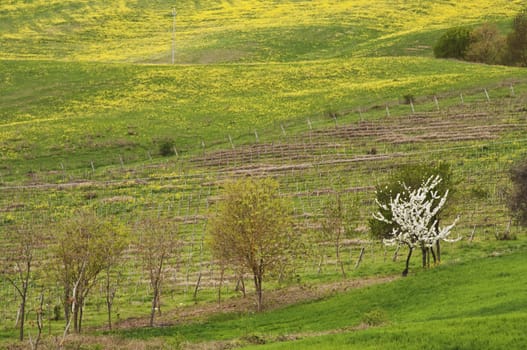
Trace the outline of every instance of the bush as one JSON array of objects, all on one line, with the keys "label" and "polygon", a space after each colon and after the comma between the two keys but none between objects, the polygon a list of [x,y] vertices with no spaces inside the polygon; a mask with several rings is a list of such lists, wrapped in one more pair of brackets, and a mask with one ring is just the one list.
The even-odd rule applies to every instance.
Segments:
[{"label": "bush", "polygon": [[384,324],[387,323],[388,319],[387,315],[385,311],[381,309],[375,309],[363,315],[362,320],[363,323],[369,326],[379,326]]},{"label": "bush", "polygon": [[171,139],[163,139],[159,144],[159,154],[163,156],[171,156],[175,154],[174,149],[175,142]]},{"label": "bush", "polygon": [[62,311],[62,305],[54,305],[53,310],[53,315],[51,319],[51,320],[56,321],[60,320],[63,318]]},{"label": "bush", "polygon": [[512,168],[510,172],[510,177],[512,181],[513,188],[508,200],[508,206],[512,215],[520,225],[527,226],[527,158],[525,160]]},{"label": "bush", "polygon": [[469,61],[478,62],[489,64],[499,64],[503,63],[507,46],[505,36],[501,35],[498,28],[495,24],[491,24],[487,23],[480,27],[474,29],[470,34],[470,43],[465,53],[465,59]]},{"label": "bush", "polygon": [[516,240],[517,238],[516,234],[512,233],[509,231],[505,231],[501,232],[496,232],[495,235],[496,240],[501,241]]},{"label": "bush", "polygon": [[436,58],[447,58],[464,59],[465,55],[470,43],[470,30],[464,27],[455,27],[446,31],[438,40],[436,44],[433,49]]},{"label": "bush", "polygon": [[415,99],[413,95],[411,94],[407,94],[403,96],[404,104],[405,104],[409,105],[415,101]]},{"label": "bush", "polygon": [[525,8],[516,16],[513,22],[513,29],[511,33],[507,36],[507,62],[512,65],[527,66],[527,8]]}]

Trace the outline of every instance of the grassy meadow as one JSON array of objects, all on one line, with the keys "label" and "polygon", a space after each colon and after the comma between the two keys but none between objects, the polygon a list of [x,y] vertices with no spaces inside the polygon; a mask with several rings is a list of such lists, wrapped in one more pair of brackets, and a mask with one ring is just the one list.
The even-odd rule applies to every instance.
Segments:
[{"label": "grassy meadow", "polygon": [[[256,341],[272,344],[246,347],[268,349],[313,348],[332,349],[339,348],[362,349],[379,347],[393,349],[402,347],[411,349],[418,348],[441,349],[458,346],[467,349],[511,347],[517,349],[526,340],[522,323],[526,319],[525,308],[527,301],[524,294],[524,282],[521,277],[525,272],[524,256],[525,244],[517,244],[513,251],[520,249],[514,253],[470,260],[437,268],[432,271],[418,273],[414,276],[329,297],[319,301],[291,306],[277,311],[253,315],[235,316],[231,319],[213,319],[198,323],[165,328],[124,331],[122,335],[127,338],[172,337],[176,334],[182,340],[193,341],[237,340],[241,345]],[[497,291],[496,284],[501,285]]]},{"label": "grassy meadow", "polygon": [[[524,343],[525,299],[523,254],[527,250],[525,232],[511,221],[505,203],[510,185],[509,168],[527,154],[527,69],[434,59],[431,46],[446,29],[460,25],[471,27],[492,21],[506,34],[523,1],[407,1],[177,0],[174,37],[172,2],[135,0],[104,1],[96,0],[5,0],[0,3],[0,239],[0,254],[15,225],[28,221],[49,223],[45,244],[54,245],[54,225],[80,208],[94,209],[99,215],[115,217],[131,228],[145,217],[171,218],[179,223],[180,255],[172,260],[163,293],[162,327],[144,328],[150,301],[145,272],[134,252],[135,237],[116,272],[120,282],[114,309],[117,331],[107,332],[103,287],[98,285],[86,302],[86,338],[71,336],[70,346],[85,349],[116,348],[238,347],[259,348],[394,348],[518,348]],[[215,209],[224,182],[245,176],[274,177],[294,205],[295,227],[306,244],[290,276],[279,283],[272,276],[263,286],[277,306],[261,314],[252,314],[250,275],[247,279],[248,297],[241,299],[232,270],[227,273],[223,285],[219,282],[219,269],[208,249],[207,218]],[[451,164],[456,186],[445,221],[461,216],[456,232],[464,241],[444,247],[444,264],[424,272],[415,256],[408,279],[399,279],[405,252],[392,262],[394,251],[370,240],[367,223],[375,207],[373,190],[401,165],[439,161]],[[51,320],[54,306],[61,305],[60,287],[51,279],[49,251],[42,248],[32,287],[28,320],[33,320],[39,289],[46,290],[45,345],[51,347],[64,330],[64,320]],[[327,203],[339,191],[351,216],[342,250],[346,278],[341,277],[332,245],[320,237],[320,225]],[[0,279],[0,347],[15,344],[17,297],[5,281]],[[385,278],[396,280],[364,287],[336,288],[335,284]],[[299,289],[313,297],[293,297],[282,303],[272,295]],[[172,141],[175,155],[161,156],[160,145]],[[500,242],[495,237],[509,229],[514,239]],[[215,305],[221,287],[225,307]],[[35,321],[27,321],[30,334],[36,333]],[[175,65],[171,62],[173,37],[175,41]],[[327,286],[327,291],[318,294],[312,291]],[[360,251],[365,251],[364,261],[358,262]]]}]

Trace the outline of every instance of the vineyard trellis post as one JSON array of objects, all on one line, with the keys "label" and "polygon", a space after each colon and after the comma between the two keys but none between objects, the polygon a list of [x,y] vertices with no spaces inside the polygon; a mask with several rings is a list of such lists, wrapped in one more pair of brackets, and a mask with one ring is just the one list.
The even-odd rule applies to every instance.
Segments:
[{"label": "vineyard trellis post", "polygon": [[484,92],[486,97],[487,103],[490,103],[491,102],[489,94],[486,88],[484,88]]}]

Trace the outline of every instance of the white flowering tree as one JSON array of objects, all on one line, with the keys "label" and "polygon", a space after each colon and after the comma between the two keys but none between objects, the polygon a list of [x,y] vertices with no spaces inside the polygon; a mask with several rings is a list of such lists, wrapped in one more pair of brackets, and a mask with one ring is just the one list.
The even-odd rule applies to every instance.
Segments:
[{"label": "white flowering tree", "polygon": [[[461,237],[453,239],[449,238],[452,229],[457,222],[457,218],[451,225],[440,228],[437,219],[437,214],[445,204],[448,196],[448,189],[441,197],[435,189],[442,180],[439,175],[429,177],[419,188],[413,190],[403,184],[404,189],[408,194],[408,196],[403,196],[399,193],[386,204],[376,201],[381,210],[373,214],[374,219],[390,224],[393,224],[393,228],[388,237],[382,240],[385,245],[394,246],[406,245],[409,249],[403,276],[407,276],[409,263],[413,250],[417,247],[421,248],[423,255],[423,266],[426,267],[429,262],[429,252],[433,252],[433,247],[441,240],[449,242],[459,241]],[[382,211],[392,213],[391,219],[386,218]]]}]

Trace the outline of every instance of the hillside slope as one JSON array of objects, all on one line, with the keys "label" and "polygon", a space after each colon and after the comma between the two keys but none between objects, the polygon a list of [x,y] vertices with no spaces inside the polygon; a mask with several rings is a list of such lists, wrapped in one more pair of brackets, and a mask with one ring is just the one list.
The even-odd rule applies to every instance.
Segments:
[{"label": "hillside slope", "polygon": [[[497,1],[376,1],[354,0],[313,2],[283,0],[270,2],[265,0],[207,1],[182,0],[176,2],[176,63],[188,63],[293,61],[337,57],[389,55],[391,50],[403,44],[408,54],[422,53],[430,55],[429,47],[442,29],[457,25],[473,25],[486,20],[499,21],[512,17],[520,8],[522,1],[501,0]],[[123,0],[110,2],[97,0],[63,1],[36,0],[32,2],[9,0],[0,3],[0,58],[29,58],[86,61],[152,62],[167,63],[171,62],[172,30],[173,26],[172,1]],[[414,38],[410,42],[405,37]]]},{"label": "hillside slope", "polygon": [[312,349],[372,349],[381,347],[385,349],[418,349],[424,347],[428,349],[460,348],[465,349],[495,349],[500,348],[521,349],[527,340],[524,323],[527,319],[524,275],[527,271],[524,261],[524,244],[516,244],[515,253],[495,253],[487,258],[444,266],[391,282],[355,290],[319,301],[296,305],[262,314],[239,317],[217,317],[201,322],[157,329],[139,329],[118,332],[126,338],[174,337],[191,342],[222,341],[229,343],[245,344],[252,341],[272,344],[254,346],[246,349],[289,349],[293,348]]},{"label": "hillside slope", "polygon": [[[230,137],[236,139],[251,133],[275,134],[282,124],[305,125],[305,119],[344,109],[349,110],[400,99],[404,96],[423,96],[526,78],[526,70],[431,59],[431,46],[442,30],[454,25],[473,25],[487,21],[508,22],[521,6],[522,1],[375,1],[273,1],[177,1],[175,52],[178,65],[170,66],[173,22],[171,3],[164,1],[123,0],[115,2],[89,0],[75,1],[8,1],[0,3],[0,83],[2,87],[0,98],[0,156],[8,178],[18,177],[28,172],[57,170],[60,164],[70,169],[84,168],[92,162],[100,166],[111,164],[121,155],[129,162],[136,162],[156,154],[159,140],[172,138],[179,149],[192,152]],[[162,65],[144,65],[139,62],[166,63]]]}]

